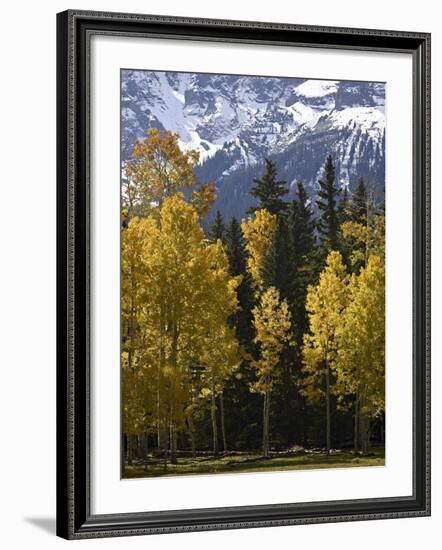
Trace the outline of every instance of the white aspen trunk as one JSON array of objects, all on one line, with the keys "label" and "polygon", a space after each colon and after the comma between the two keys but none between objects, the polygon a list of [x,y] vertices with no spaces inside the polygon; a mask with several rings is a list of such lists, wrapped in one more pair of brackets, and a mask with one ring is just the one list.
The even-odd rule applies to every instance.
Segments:
[{"label": "white aspen trunk", "polygon": [[127,435],[127,461],[128,465],[132,465],[133,463],[133,452],[132,437],[131,435]]},{"label": "white aspen trunk", "polygon": [[[370,434],[370,420],[367,415],[360,412],[359,417],[359,434],[361,446],[361,450],[364,454],[369,450]],[[367,389],[365,384],[363,387],[362,397],[361,408],[365,406],[366,402],[366,395]]]},{"label": "white aspen trunk", "polygon": [[147,471],[148,457],[149,447],[148,438],[148,434],[149,433],[145,432],[144,437],[144,470]]},{"label": "white aspen trunk", "polygon": [[354,450],[357,451],[359,450],[359,399],[357,398],[355,402],[354,421]]},{"label": "white aspen trunk", "polygon": [[196,454],[196,453],[195,431],[192,416],[190,414],[187,420],[189,437],[190,437],[191,447],[192,457],[195,458]]},{"label": "white aspen trunk", "polygon": [[216,457],[218,454],[218,432],[217,428],[216,409],[216,399],[214,389],[214,383],[212,379],[212,385],[211,408],[212,431],[213,437],[213,453]]},{"label": "white aspen trunk", "polygon": [[331,445],[331,414],[330,391],[330,371],[328,362],[326,359],[326,441],[327,455],[331,454],[330,453]]},{"label": "white aspen trunk", "polygon": [[225,423],[224,404],[223,393],[221,393],[220,396],[220,405],[221,425],[222,434],[223,446],[223,451],[227,453],[227,443],[226,436]]},{"label": "white aspen trunk", "polygon": [[264,395],[263,418],[263,455],[268,458],[269,452],[269,433],[270,399],[270,393],[268,390]]}]

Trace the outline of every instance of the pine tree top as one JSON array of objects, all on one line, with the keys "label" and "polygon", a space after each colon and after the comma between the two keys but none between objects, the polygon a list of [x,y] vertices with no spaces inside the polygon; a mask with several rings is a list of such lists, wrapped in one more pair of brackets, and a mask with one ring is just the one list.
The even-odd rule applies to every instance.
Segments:
[{"label": "pine tree top", "polygon": [[209,237],[211,241],[216,242],[218,239],[224,242],[226,229],[223,218],[219,209],[218,209],[215,216],[214,220],[210,227],[209,232]]},{"label": "pine tree top", "polygon": [[366,186],[364,178],[360,177],[358,181],[352,196],[350,208],[351,216],[351,220],[356,222],[365,223],[367,217],[368,201],[368,195]]},{"label": "pine tree top", "polygon": [[229,222],[225,234],[225,239],[231,274],[235,276],[246,273],[246,254],[244,238],[239,222],[235,217],[232,217]]},{"label": "pine tree top", "polygon": [[337,211],[337,198],[342,190],[337,187],[335,179],[335,167],[329,154],[324,165],[324,173],[323,177],[319,182],[319,186],[318,197],[316,203],[320,213],[317,224],[317,229],[328,249],[336,250],[338,246],[338,233],[339,227]]},{"label": "pine tree top", "polygon": [[259,178],[254,178],[254,185],[249,193],[258,200],[258,205],[249,209],[247,213],[252,213],[259,209],[265,209],[270,213],[279,216],[285,214],[287,207],[287,202],[282,198],[288,194],[287,181],[277,179],[277,172],[276,163],[270,159],[265,159],[265,168],[264,175]]}]

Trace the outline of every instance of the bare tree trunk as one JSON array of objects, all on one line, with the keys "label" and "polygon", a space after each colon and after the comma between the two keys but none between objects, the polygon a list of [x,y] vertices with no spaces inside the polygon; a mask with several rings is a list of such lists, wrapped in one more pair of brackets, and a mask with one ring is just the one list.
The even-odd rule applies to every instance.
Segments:
[{"label": "bare tree trunk", "polygon": [[196,449],[195,434],[193,430],[191,433],[191,447],[192,457],[195,458],[196,456]]},{"label": "bare tree trunk", "polygon": [[295,391],[291,386],[291,378],[289,369],[286,363],[284,367],[285,379],[285,394],[283,398],[284,400],[284,412],[286,427],[285,425],[286,437],[286,445],[288,449],[291,441],[290,434],[291,422],[290,405],[290,401],[291,391]]},{"label": "bare tree trunk", "polygon": [[148,437],[149,437],[147,432],[145,432],[144,437],[144,470],[147,471],[148,458],[149,446]]},{"label": "bare tree trunk", "polygon": [[161,408],[160,395],[160,387],[161,365],[161,359],[160,362],[158,366],[157,375],[157,404],[156,402],[157,410],[157,442],[158,452],[160,452],[161,448],[161,421],[160,412]]},{"label": "bare tree trunk", "polygon": [[178,435],[176,430],[174,429],[172,433],[172,462],[173,464],[177,464],[178,460],[177,459],[177,439]]},{"label": "bare tree trunk", "polygon": [[268,458],[269,452],[269,428],[270,406],[270,393],[268,390],[264,395],[263,418],[263,455]]},{"label": "bare tree trunk", "polygon": [[359,404],[358,397],[355,402],[354,421],[354,450],[357,451],[359,450]]},{"label": "bare tree trunk", "polygon": [[302,396],[301,407],[302,431],[302,445],[304,448],[307,447],[308,440],[307,435],[307,424],[306,419],[307,415],[306,410],[306,405],[305,400]]},{"label": "bare tree trunk", "polygon": [[189,434],[191,442],[191,447],[192,457],[195,458],[196,456],[196,451],[195,432],[194,425],[191,416],[189,416],[188,419]]},{"label": "bare tree trunk", "polygon": [[330,453],[331,445],[331,414],[330,391],[330,371],[328,362],[326,359],[326,441],[327,455],[331,454]]},{"label": "bare tree trunk", "polygon": [[[177,464],[177,429],[175,413],[175,402],[174,402],[176,394],[176,382],[174,377],[171,382],[171,395],[170,418],[170,438],[171,464]],[[177,362],[178,358],[178,343],[179,335],[178,322],[175,316],[172,325],[172,333],[171,356],[171,362],[175,374],[178,368]]]},{"label": "bare tree trunk", "polygon": [[[161,334],[160,332],[160,342],[159,359],[157,373],[157,393],[156,397],[157,429],[157,444],[159,454],[161,451],[162,440],[161,433],[162,428],[161,423],[161,376],[164,371],[165,363],[165,352],[163,338],[163,334],[165,331],[165,318],[164,305],[162,302],[161,306],[160,317]],[[167,432],[167,424],[165,429]]]},{"label": "bare tree trunk", "polygon": [[370,437],[370,422],[369,418],[365,415],[360,415],[359,424],[360,437],[361,445],[361,450],[364,454],[369,450]]},{"label": "bare tree trunk", "polygon": [[133,450],[132,437],[131,435],[127,435],[127,461],[128,465],[132,465],[133,463]]},{"label": "bare tree trunk", "polygon": [[223,393],[221,393],[220,396],[220,406],[221,424],[223,447],[224,452],[227,452],[227,445],[226,436],[225,423],[224,404]]},{"label": "bare tree trunk", "polygon": [[368,451],[370,439],[370,419],[365,414],[361,413],[361,409],[366,406],[366,396],[367,388],[364,384],[360,403],[359,422],[359,434],[361,445],[361,450],[364,454]]},{"label": "bare tree trunk", "polygon": [[176,432],[174,420],[174,414],[173,409],[171,409],[171,413],[169,425],[169,443],[170,459],[172,464],[176,464],[177,463],[176,446]]},{"label": "bare tree trunk", "polygon": [[121,467],[122,471],[124,471],[124,468],[127,450],[127,437],[125,433],[123,431],[121,439],[120,451],[120,455]]},{"label": "bare tree trunk", "polygon": [[212,380],[212,385],[211,408],[212,431],[213,435],[213,454],[217,457],[219,448],[218,443],[218,434],[216,414],[216,399],[214,389],[214,384]]}]

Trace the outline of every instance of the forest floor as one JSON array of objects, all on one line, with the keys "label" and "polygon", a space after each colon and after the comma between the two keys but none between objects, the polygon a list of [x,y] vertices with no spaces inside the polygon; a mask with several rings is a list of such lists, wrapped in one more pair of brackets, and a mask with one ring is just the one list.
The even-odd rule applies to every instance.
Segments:
[{"label": "forest floor", "polygon": [[260,453],[221,454],[217,457],[212,456],[180,457],[175,465],[160,459],[148,459],[146,465],[141,461],[136,461],[130,466],[125,463],[123,478],[130,478],[187,475],[199,475],[203,474],[276,471],[297,470],[327,468],[338,468],[380,466],[385,466],[385,454],[384,449],[374,449],[365,455],[356,454],[352,452],[332,452],[328,457],[326,453],[319,452],[299,453],[291,455],[280,453],[275,453],[265,459]]}]

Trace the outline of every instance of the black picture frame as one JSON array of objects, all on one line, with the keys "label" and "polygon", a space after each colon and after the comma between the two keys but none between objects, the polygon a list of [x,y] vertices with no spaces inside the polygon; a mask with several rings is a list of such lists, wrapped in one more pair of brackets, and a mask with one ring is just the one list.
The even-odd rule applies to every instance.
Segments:
[{"label": "black picture frame", "polygon": [[[430,515],[430,34],[424,33],[325,27],[240,21],[231,21],[68,10],[57,15],[57,345],[57,535],[69,539],[286,525],[424,516]],[[90,509],[90,381],[90,355],[89,222],[91,214],[89,203],[89,77],[89,40],[95,34],[166,37],[171,38],[343,49],[410,53],[413,61],[413,220],[413,309],[413,496],[272,505],[254,505],[238,507],[92,515]]]}]

